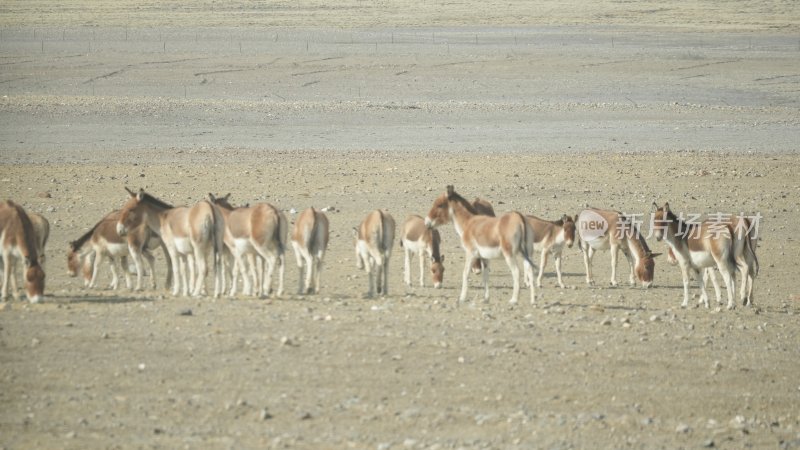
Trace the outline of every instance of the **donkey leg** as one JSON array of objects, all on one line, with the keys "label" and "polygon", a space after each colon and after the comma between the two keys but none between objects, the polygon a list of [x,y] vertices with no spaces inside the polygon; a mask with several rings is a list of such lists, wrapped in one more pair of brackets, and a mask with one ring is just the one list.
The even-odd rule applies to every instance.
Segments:
[{"label": "donkey leg", "polygon": [[544,270],[548,258],[548,254],[547,250],[542,250],[541,254],[540,263],[538,274],[536,282],[536,286],[540,288],[542,287],[542,282]]},{"label": "donkey leg", "polygon": [[461,292],[459,298],[459,302],[465,302],[466,300],[468,285],[468,279],[473,263],[473,259],[471,255],[467,253],[465,260],[465,265],[462,276],[462,287]]},{"label": "donkey leg", "polygon": [[[523,269],[525,273],[525,278],[528,279],[533,280],[533,268],[529,261],[526,258],[523,262]],[[531,282],[529,287],[531,292],[530,297],[531,295],[531,305],[535,305],[536,294],[535,285]]]},{"label": "donkey leg", "polygon": [[619,246],[612,244],[610,249],[611,259],[611,273],[610,286],[617,286],[616,277],[616,271],[618,260],[618,256]]},{"label": "donkey leg", "polygon": [[695,276],[699,279],[700,293],[700,298],[698,304],[703,304],[707,308],[709,308],[708,296],[706,291],[706,287],[705,283],[706,279],[706,271],[704,268],[704,272],[702,276],[700,276],[699,271],[695,270]]},{"label": "donkey leg", "polygon": [[747,306],[749,302],[748,282],[749,276],[749,267],[747,263],[743,260],[737,260],[736,262],[738,270],[742,277],[740,298],[743,306]]},{"label": "donkey leg", "polygon": [[592,271],[592,260],[594,252],[592,248],[587,246],[587,248],[581,248],[585,267],[586,277],[586,282],[589,287],[594,286],[593,276]]},{"label": "donkey leg", "polygon": [[507,254],[509,255],[504,255],[507,264],[511,272],[513,285],[512,290],[512,296],[509,303],[513,304],[517,304],[520,287],[520,271],[517,259],[513,255]]},{"label": "donkey leg", "polygon": [[3,262],[3,271],[2,290],[0,294],[0,300],[4,301],[7,300],[10,281],[11,275],[12,277],[11,271],[10,256],[7,252],[3,252],[2,258]]},{"label": "donkey leg", "polygon": [[323,266],[323,257],[320,253],[312,258],[312,262],[315,266],[314,275],[314,289],[316,294],[320,294],[320,276]]},{"label": "donkey leg", "polygon": [[[292,241],[293,252],[295,256],[296,264],[298,268],[298,287],[297,291],[298,295],[304,294],[304,268],[304,261],[307,265],[307,261],[305,253],[302,252],[301,247],[296,241]],[[305,270],[309,270],[306,266]]]},{"label": "donkey leg", "polygon": [[278,288],[276,294],[277,297],[282,297],[284,290],[285,266],[286,268],[285,259],[285,255],[282,251],[277,258],[279,266],[278,267]]},{"label": "donkey leg", "polygon": [[427,254],[424,250],[420,250],[419,253],[419,283],[420,287],[424,287],[425,261]]},{"label": "donkey leg", "polygon": [[371,298],[374,296],[375,290],[374,267],[375,263],[371,256],[368,255],[364,258],[362,258],[363,267],[367,274],[368,282],[368,288],[367,297]]},{"label": "donkey leg", "polygon": [[411,287],[411,273],[410,275],[411,267],[411,254],[409,248],[404,248],[404,282],[406,286]]},{"label": "donkey leg", "polygon": [[687,263],[681,262],[681,267],[680,265],[681,270],[684,290],[684,298],[681,307],[684,308],[688,307],[689,297],[689,268]]},{"label": "donkey leg", "polygon": [[563,281],[562,276],[562,258],[561,253],[559,253],[555,255],[555,265],[557,276],[558,283],[559,287],[563,289],[564,288],[566,287]]}]

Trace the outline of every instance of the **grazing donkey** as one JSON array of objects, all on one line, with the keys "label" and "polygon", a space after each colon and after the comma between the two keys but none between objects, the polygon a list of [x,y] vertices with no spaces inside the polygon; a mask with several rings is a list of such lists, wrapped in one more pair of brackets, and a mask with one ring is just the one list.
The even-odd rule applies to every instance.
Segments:
[{"label": "grazing donkey", "polygon": [[431,275],[434,288],[440,288],[443,280],[444,266],[443,267],[444,257],[440,252],[441,237],[437,229],[426,227],[423,217],[417,215],[410,215],[403,224],[400,242],[400,246],[404,249],[404,281],[407,286],[411,287],[411,257],[414,253],[419,255],[419,285],[424,288],[424,271],[426,254],[431,261]]},{"label": "grazing donkey", "polygon": [[[329,237],[329,222],[327,217],[324,213],[313,208],[308,208],[299,214],[296,220],[292,234],[291,240],[298,267],[302,271],[305,264],[305,277],[299,276],[299,282],[298,293],[320,293],[320,274],[322,269],[324,256],[328,245]],[[312,279],[314,284],[312,289]]]},{"label": "grazing donkey", "polygon": [[[526,279],[533,279],[531,256],[534,238],[533,231],[524,216],[518,212],[507,213],[498,218],[478,214],[474,207],[456,192],[452,185],[447,185],[444,197],[446,201],[442,202],[440,197],[435,200],[426,218],[426,224],[431,227],[442,225],[452,220],[466,254],[464,270],[462,276],[462,288],[459,301],[466,302],[468,279],[474,260],[481,258],[486,259],[505,258],[513,277],[513,291],[510,303],[517,303],[520,287],[518,257],[522,257]],[[488,277],[488,267],[483,266],[484,301],[488,301],[489,296]],[[531,304],[535,303],[535,288],[531,284]]]},{"label": "grazing donkey", "polygon": [[24,266],[24,285],[26,296],[31,303],[38,303],[44,299],[45,274],[40,264],[38,249],[38,244],[42,240],[37,238],[36,230],[29,216],[22,207],[10,200],[0,203],[0,254],[3,265],[3,280],[0,300],[7,300],[9,288],[11,288],[13,297],[18,298],[16,275],[17,263],[22,259]]},{"label": "grazing donkey", "polygon": [[369,279],[369,288],[367,296],[372,297],[377,287],[377,294],[388,295],[388,280],[389,262],[393,245],[396,225],[392,216],[387,212],[376,210],[368,214],[358,227],[353,229],[356,240],[355,250],[357,267],[366,271]]},{"label": "grazing donkey", "polygon": [[583,253],[587,284],[593,287],[594,283],[591,264],[595,250],[610,250],[611,256],[611,276],[610,285],[617,286],[616,271],[618,252],[622,251],[631,267],[629,282],[633,287],[637,280],[647,289],[653,284],[655,263],[653,259],[661,253],[652,253],[640,231],[638,226],[620,212],[593,208],[582,210],[576,222],[580,238],[580,247]]},{"label": "grazing donkey", "polygon": [[[67,258],[68,274],[73,277],[77,276],[83,259],[83,266],[84,286],[94,288],[96,284],[99,267],[104,259],[108,258],[112,276],[111,289],[118,289],[118,275],[116,269],[116,262],[119,258],[125,278],[127,288],[131,288],[128,270],[127,259],[129,255],[133,258],[137,276],[136,284],[134,290],[142,290],[142,278],[144,274],[143,259],[148,263],[151,279],[151,288],[156,289],[155,260],[152,251],[160,247],[163,249],[169,268],[170,264],[169,256],[159,236],[152,231],[143,223],[128,232],[124,238],[117,233],[116,224],[119,219],[120,211],[116,210],[108,214],[80,237],[74,241],[70,242]],[[172,272],[168,269],[166,284],[168,287],[171,282]]]}]

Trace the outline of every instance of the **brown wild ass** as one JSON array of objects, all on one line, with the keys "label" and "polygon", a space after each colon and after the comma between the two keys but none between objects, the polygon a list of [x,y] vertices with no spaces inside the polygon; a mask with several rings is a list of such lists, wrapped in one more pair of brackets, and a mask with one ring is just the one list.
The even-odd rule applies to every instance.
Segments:
[{"label": "brown wild ass", "polygon": [[216,209],[210,202],[202,201],[191,207],[174,207],[141,190],[135,193],[126,188],[130,197],[120,212],[117,228],[117,233],[123,237],[143,223],[152,231],[160,236],[168,252],[172,267],[172,295],[178,294],[200,296],[206,293],[205,280],[208,270],[207,260],[208,254],[212,253],[215,276],[215,297],[219,295],[219,286],[221,275],[220,253],[222,245],[223,226],[222,219],[215,213]]},{"label": "brown wild ass", "polygon": [[401,234],[400,245],[404,250],[404,281],[407,286],[411,287],[411,257],[414,253],[419,255],[419,285],[424,288],[424,271],[426,255],[431,261],[431,274],[434,288],[440,288],[443,280],[444,266],[443,267],[444,257],[440,252],[441,237],[439,231],[433,228],[426,227],[424,219],[418,215],[410,215],[403,224]]},{"label": "brown wild ass", "polygon": [[[489,201],[476,197],[471,204],[475,214],[492,217],[496,217],[495,211]],[[449,207],[446,193],[437,197],[431,209],[437,208],[442,216],[443,223],[446,223],[450,221],[449,214]],[[488,267],[488,260],[481,258],[474,260],[472,267],[472,272],[479,275],[482,271],[482,267]],[[461,237],[460,231],[456,227],[456,232],[459,233],[459,237]],[[426,218],[426,226],[428,226],[427,220]]]},{"label": "brown wild ass", "polygon": [[16,270],[19,260],[23,261],[24,286],[26,295],[31,303],[39,303],[44,297],[45,274],[39,262],[38,244],[35,228],[28,215],[23,208],[12,201],[8,200],[0,204],[0,254],[3,265],[3,279],[0,300],[7,300],[9,288],[11,288],[13,297],[18,298],[16,275]]},{"label": "brown wild ass", "polygon": [[[38,257],[40,265],[42,266],[46,263],[45,250],[46,245],[49,238],[50,230],[50,225],[48,220],[43,216],[37,213],[31,212],[26,212],[32,224],[35,236]],[[4,266],[1,258],[0,257],[0,271]],[[1,208],[4,203],[0,203]]]},{"label": "brown wild ass", "polygon": [[355,250],[357,267],[366,271],[369,279],[369,288],[367,296],[372,297],[377,287],[377,294],[388,295],[388,280],[389,262],[393,245],[396,225],[392,216],[387,212],[376,210],[367,215],[358,228],[354,228],[354,234],[356,238]]},{"label": "brown wild ass", "polygon": [[[501,218],[478,215],[474,207],[456,192],[452,185],[447,185],[445,195],[446,201],[444,208],[440,198],[435,201],[426,219],[427,226],[435,227],[446,223],[452,219],[457,233],[461,238],[461,242],[466,254],[464,270],[462,276],[462,287],[459,302],[466,301],[469,274],[473,263],[477,258],[490,259],[504,257],[511,271],[513,280],[513,293],[509,303],[517,303],[520,287],[520,272],[517,257],[522,257],[526,279],[533,280],[533,264],[530,258],[534,240],[533,231],[524,216],[518,212],[505,213]],[[488,279],[489,271],[487,266],[483,267],[484,301],[488,301],[489,295]],[[531,284],[531,304],[535,303],[535,287]]]},{"label": "brown wild ass", "polygon": [[[232,285],[230,295],[234,297],[237,287],[237,275],[241,271],[244,283],[245,295],[270,296],[272,278],[276,264],[278,268],[278,288],[275,295],[282,296],[284,287],[285,256],[288,222],[284,214],[274,206],[267,203],[260,203],[250,206],[235,208],[228,202],[230,194],[218,198],[209,193],[211,201],[221,213],[224,231],[223,242],[232,255],[234,260]],[[250,262],[251,277],[246,276],[245,256]],[[254,278],[256,287],[254,293],[251,284]],[[259,257],[263,262],[254,264]],[[268,265],[265,273],[263,263]]]},{"label": "brown wild ass", "polygon": [[[298,293],[320,293],[320,274],[322,269],[324,256],[328,245],[329,237],[329,222],[327,217],[324,213],[313,208],[308,208],[299,214],[295,222],[291,240],[298,267],[301,272],[305,264],[305,277],[298,276],[299,282]],[[312,289],[312,279],[314,284]]]},{"label": "brown wild ass", "polygon": [[743,276],[741,297],[744,305],[752,304],[752,282],[758,271],[758,262],[754,252],[752,237],[746,229],[740,229],[732,221],[714,221],[708,220],[698,223],[687,223],[670,211],[669,202],[660,207],[653,203],[656,210],[653,216],[653,227],[655,236],[658,241],[664,240],[670,248],[681,269],[684,288],[684,299],[681,307],[687,307],[689,299],[689,269],[693,270],[699,282],[701,291],[700,302],[708,308],[708,298],[705,288],[706,275],[711,275],[719,298],[719,291],[712,274],[705,273],[700,277],[700,270],[716,267],[722,275],[727,291],[728,300],[727,309],[735,309],[735,269],[739,269]]},{"label": "brown wild ass", "polygon": [[[753,305],[753,282],[759,271],[759,263],[755,251],[757,244],[756,230],[749,218],[735,215],[730,215],[724,222],[732,227],[734,236],[734,257],[737,267],[743,277],[742,288],[744,305]],[[718,304],[722,304],[721,290],[713,267],[706,267],[703,272],[703,284],[707,283],[710,279],[715,292],[715,297]],[[678,260],[671,247],[667,244],[669,262],[673,265],[678,265]],[[703,289],[700,300],[707,304],[707,295]],[[712,220],[713,223],[719,220]]]},{"label": "brown wild ass", "polygon": [[534,239],[533,251],[541,251],[541,256],[538,275],[536,282],[536,286],[542,288],[542,278],[549,254],[554,255],[557,278],[559,287],[564,288],[565,286],[562,279],[561,264],[561,258],[563,249],[565,245],[569,248],[572,248],[575,238],[576,227],[574,218],[564,214],[562,218],[556,221],[549,221],[527,214],[526,219],[533,231]]},{"label": "brown wild ass", "polygon": [[37,250],[39,257],[40,263],[44,264],[46,260],[45,249],[50,233],[50,223],[45,217],[37,213],[31,212],[27,212],[28,216],[33,226],[36,238]]},{"label": "brown wild ass", "polygon": [[592,261],[595,250],[610,250],[611,256],[611,277],[610,284],[616,287],[616,271],[618,252],[622,251],[628,261],[631,271],[629,278],[630,285],[635,285],[637,279],[646,289],[652,285],[654,277],[655,258],[661,254],[651,252],[638,226],[620,212],[593,208],[582,210],[576,221],[586,272],[586,281],[588,285],[593,286],[594,282],[592,271]]},{"label": "brown wild ass", "polygon": [[[111,289],[116,289],[118,285],[118,276],[116,270],[116,261],[119,260],[124,274],[127,288],[131,288],[128,270],[127,258],[130,254],[133,259],[137,275],[135,290],[141,290],[144,271],[143,259],[148,263],[151,279],[151,288],[156,289],[156,281],[153,251],[159,247],[163,248],[169,266],[169,256],[160,238],[143,223],[128,232],[124,238],[117,233],[116,224],[119,219],[120,211],[116,210],[108,214],[80,237],[74,241],[70,242],[67,258],[68,274],[73,277],[77,276],[83,259],[83,266],[84,286],[91,288],[96,286],[99,267],[104,259],[108,258],[112,276]],[[170,285],[172,272],[168,269],[166,284]]]}]

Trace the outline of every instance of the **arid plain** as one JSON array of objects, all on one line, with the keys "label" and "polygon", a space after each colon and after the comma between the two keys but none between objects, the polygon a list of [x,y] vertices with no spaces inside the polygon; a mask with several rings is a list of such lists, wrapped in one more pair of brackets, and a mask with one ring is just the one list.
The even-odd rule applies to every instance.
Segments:
[{"label": "arid plain", "polygon": [[[0,310],[0,445],[4,448],[699,448],[800,448],[800,289],[797,284],[800,111],[800,14],[793,2],[601,2],[397,2],[385,5],[361,1],[300,3],[95,2],[29,2],[3,5],[0,15],[0,193],[49,218],[53,229],[47,249],[47,299],[40,305],[11,299]],[[553,219],[590,205],[647,215],[654,200],[686,213],[742,212],[760,215],[755,308],[682,308],[680,270],[659,257],[654,288],[608,287],[609,255],[595,256],[596,288],[587,287],[579,249],[565,250],[565,289],[558,289],[550,264],[537,304],[508,305],[512,281],[503,261],[493,263],[490,302],[482,303],[479,277],[473,277],[468,302],[457,304],[464,255],[452,226],[441,227],[446,270],[443,289],[402,285],[402,250],[395,243],[388,296],[365,300],[367,277],[355,268],[352,229],[371,209],[386,208],[400,224],[408,214],[424,214],[449,183],[467,197],[484,196],[500,211],[517,210]],[[332,234],[319,296],[294,296],[298,272],[288,252],[287,294],[280,298],[180,298],[163,291],[88,290],[66,274],[66,245],[127,199],[124,187],[141,188],[177,206],[230,192],[233,203],[271,202],[288,213],[312,206],[328,208]],[[159,254],[156,276],[162,285],[166,268]],[[619,281],[627,280],[627,264],[621,260]],[[666,249],[651,237],[653,251]]]}]

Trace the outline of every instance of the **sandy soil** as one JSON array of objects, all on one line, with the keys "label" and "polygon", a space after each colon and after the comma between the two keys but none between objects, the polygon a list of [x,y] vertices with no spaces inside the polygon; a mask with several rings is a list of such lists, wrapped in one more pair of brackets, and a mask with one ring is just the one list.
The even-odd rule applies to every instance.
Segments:
[{"label": "sandy soil", "polygon": [[[0,445],[4,448],[776,448],[800,448],[800,348],[796,317],[800,310],[795,263],[800,130],[797,8],[790,2],[734,2],[728,11],[716,11],[716,2],[668,3],[584,3],[553,2],[457,3],[436,14],[420,3],[401,14],[389,14],[396,4],[294,2],[269,10],[242,10],[246,26],[205,6],[177,11],[174,2],[122,3],[120,9],[100,6],[87,13],[81,1],[58,6],[28,2],[0,10],[0,183],[2,194],[51,219],[46,303],[6,302],[0,312]],[[645,214],[654,200],[687,212],[761,213],[756,308],[682,310],[680,270],[659,259],[654,288],[608,287],[608,254],[595,258],[596,288],[586,287],[580,251],[567,250],[564,265],[566,289],[558,289],[550,266],[537,305],[508,305],[512,281],[503,262],[493,264],[491,301],[480,302],[479,278],[473,277],[468,303],[456,304],[463,254],[452,226],[442,228],[446,266],[444,289],[403,286],[401,250],[394,247],[389,296],[364,300],[367,280],[355,267],[351,229],[370,209],[385,208],[400,222],[411,213],[423,214],[448,183],[467,197],[484,196],[500,211],[519,210],[550,219],[592,205]],[[192,204],[210,193],[231,193],[234,203],[271,202],[286,211],[328,207],[332,233],[320,295],[273,298],[176,299],[163,291],[88,290],[65,274],[65,246],[126,199],[125,186],[144,189],[174,204]],[[286,287],[297,286],[298,272],[289,253]],[[163,283],[164,263],[159,255],[157,278]]]}]

